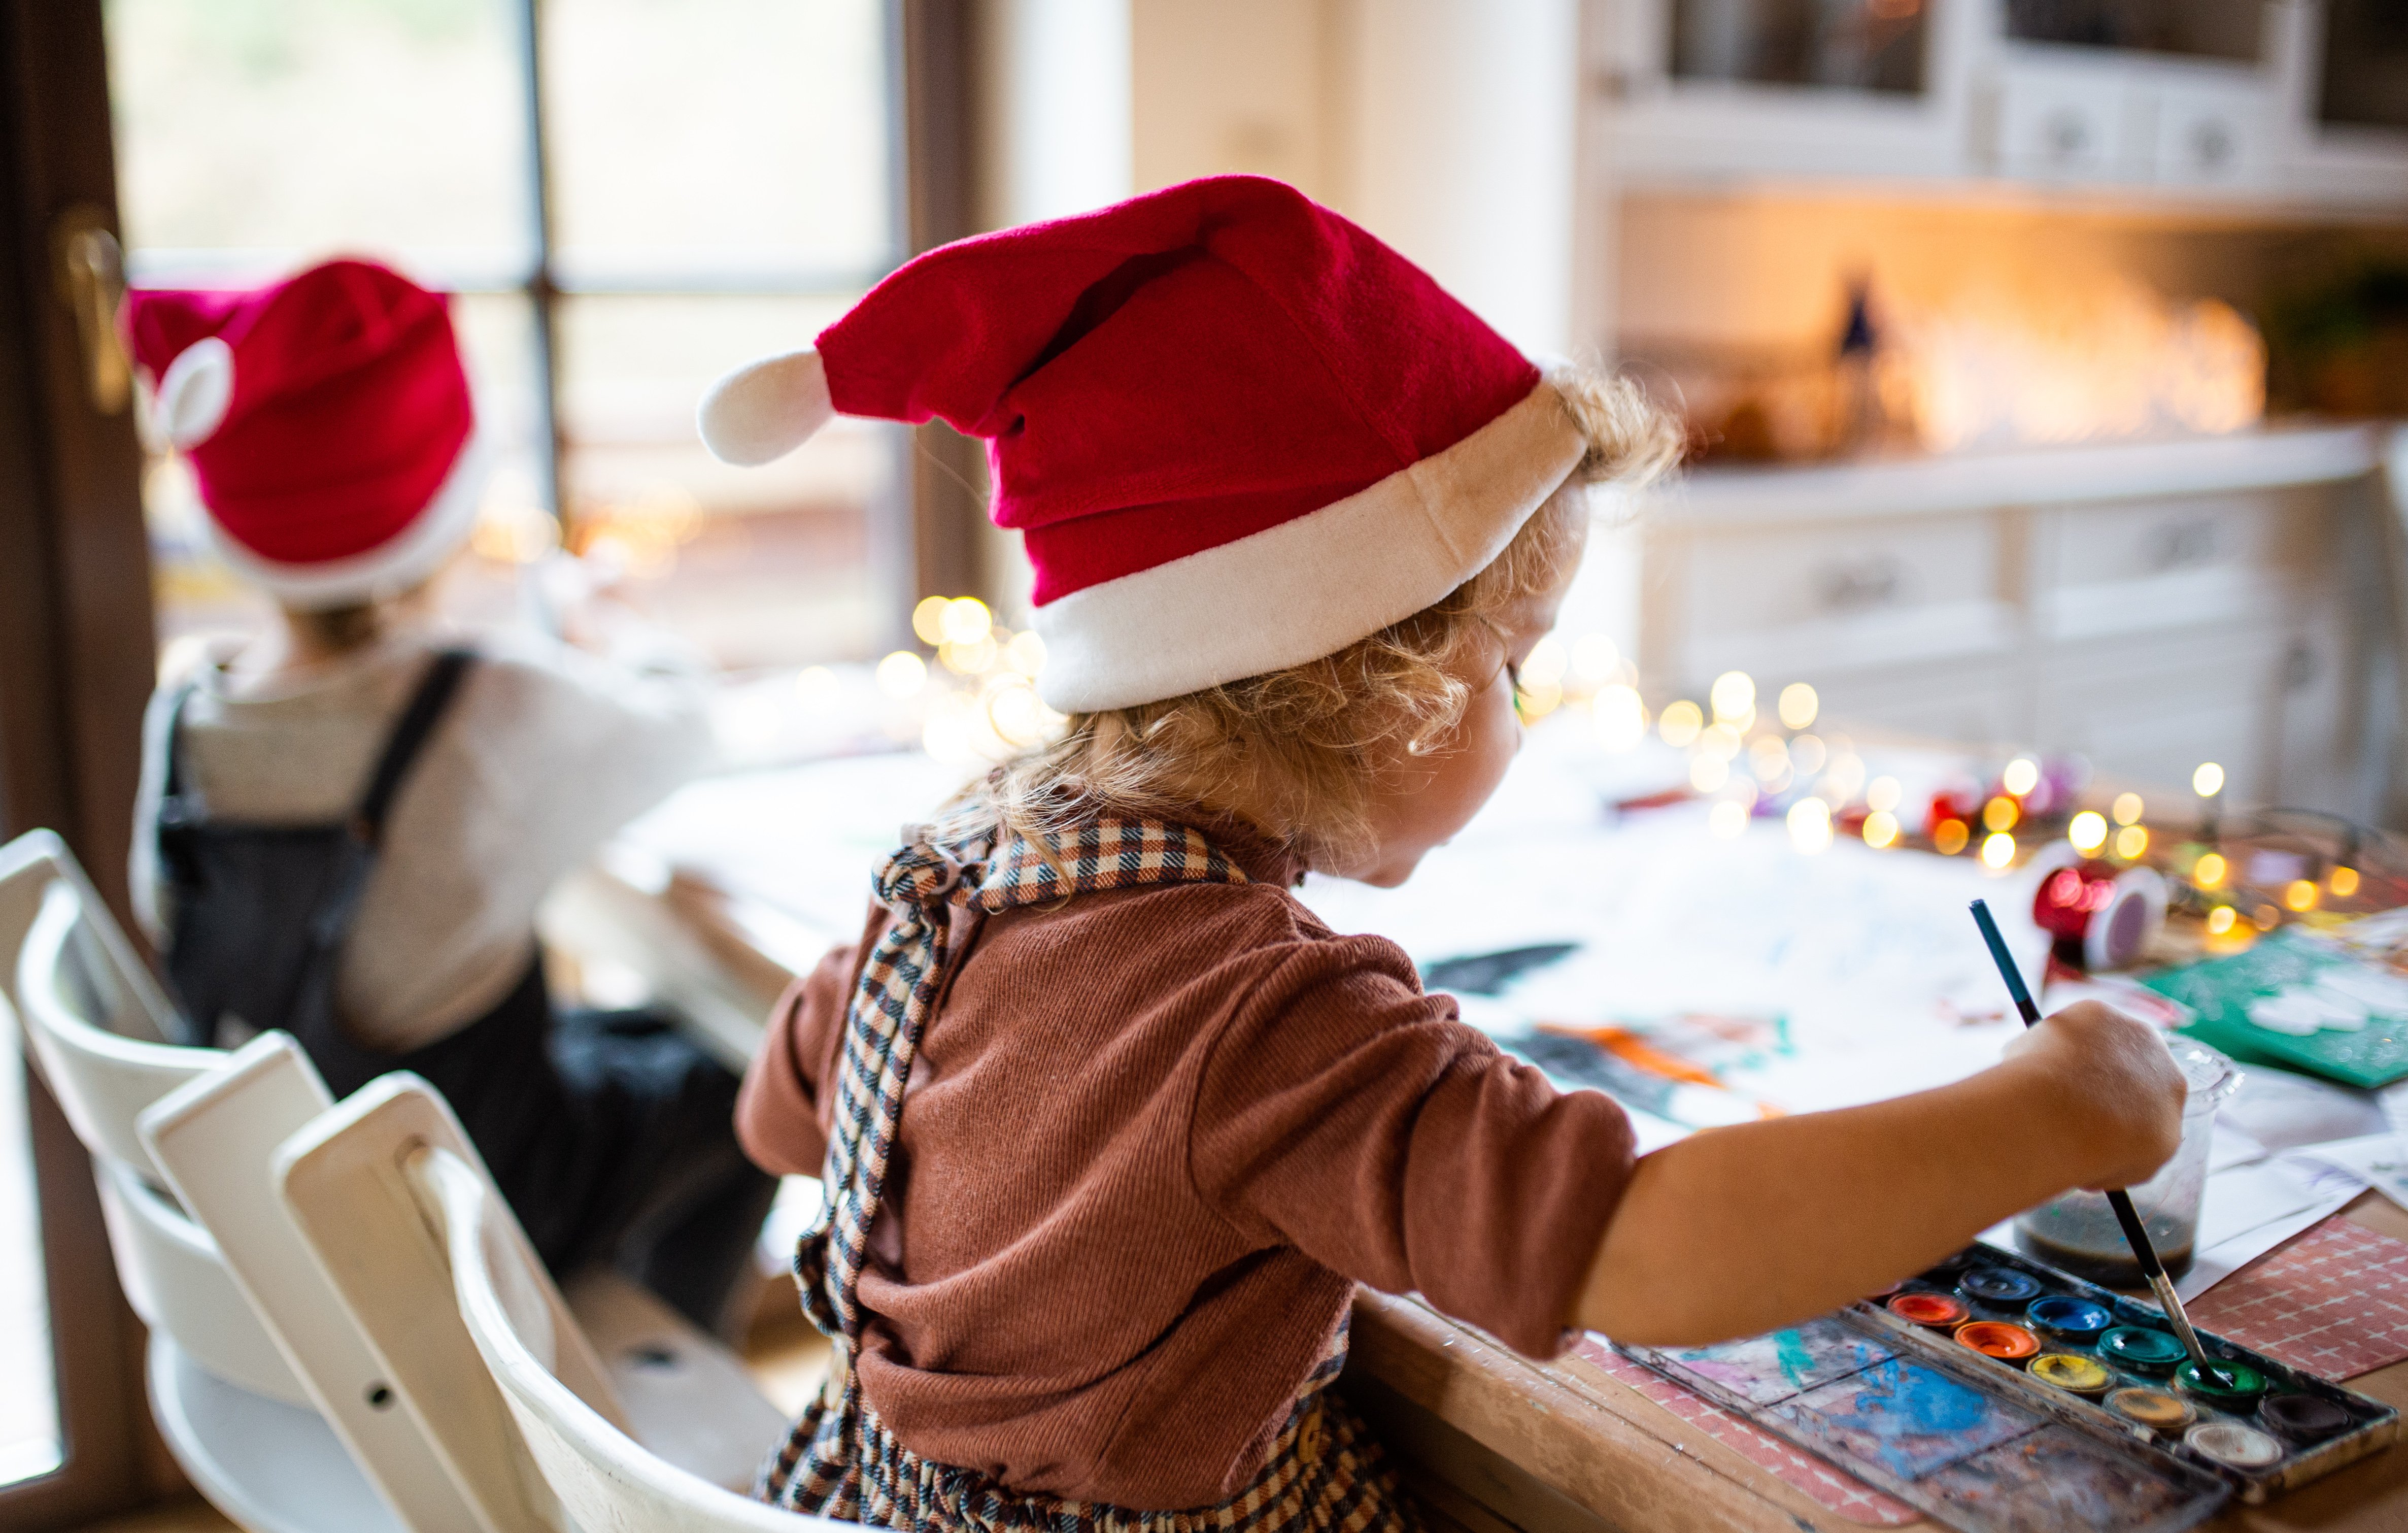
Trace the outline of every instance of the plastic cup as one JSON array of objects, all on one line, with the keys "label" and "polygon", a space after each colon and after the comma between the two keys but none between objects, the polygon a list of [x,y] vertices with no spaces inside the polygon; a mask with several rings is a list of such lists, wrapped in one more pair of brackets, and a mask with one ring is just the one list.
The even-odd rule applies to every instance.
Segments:
[{"label": "plastic cup", "polygon": [[[2127,1189],[2161,1262],[2172,1277],[2186,1272],[2193,1259],[2216,1108],[2237,1088],[2242,1073],[2227,1055],[2194,1040],[2175,1035],[2169,1039],[2175,1061],[2188,1082],[2180,1145],[2172,1158],[2149,1182]],[[2139,1288],[2147,1282],[2104,1195],[2074,1190],[2017,1216],[2014,1222],[2016,1244],[2028,1254],[2053,1267],[2108,1287]]]}]

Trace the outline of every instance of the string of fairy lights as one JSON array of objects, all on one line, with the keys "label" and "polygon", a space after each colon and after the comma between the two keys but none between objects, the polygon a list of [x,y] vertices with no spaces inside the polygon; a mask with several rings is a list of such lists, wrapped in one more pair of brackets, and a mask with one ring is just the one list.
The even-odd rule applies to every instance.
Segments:
[{"label": "string of fairy lights", "polygon": [[[1651,716],[1633,681],[1624,676],[1598,687],[1585,699],[1599,743],[1612,752],[1634,751],[1650,734],[1686,754],[1687,795],[1709,801],[1707,827],[1716,837],[1738,837],[1757,818],[1781,815],[1797,850],[1811,854],[1828,850],[1840,836],[1854,836],[1877,852],[1914,847],[1948,857],[1970,853],[2000,874],[2044,855],[2059,840],[2071,848],[2078,871],[2096,877],[2146,865],[2168,879],[2174,907],[2198,919],[2207,947],[2237,950],[2287,920],[2344,915],[2332,908],[2358,899],[2365,881],[2353,860],[2354,830],[2340,853],[2325,857],[2229,846],[2219,833],[2227,771],[2218,762],[2200,762],[2191,774],[2189,816],[2161,838],[2148,822],[2148,806],[2138,792],[2120,791],[2096,808],[2083,802],[2089,771],[2080,760],[2017,753],[1982,783],[1969,778],[1936,789],[1923,804],[1910,804],[1899,777],[1870,775],[1847,737],[1813,732],[1821,711],[1816,689],[1801,681],[1780,688],[1770,718],[1759,716],[1755,679],[1735,669],[1714,679],[1703,707],[1687,698],[1671,700]],[[1541,697],[1541,716],[1565,699]]]},{"label": "string of fairy lights", "polygon": [[[896,650],[881,658],[872,671],[878,690],[888,697],[919,708],[921,746],[932,756],[951,766],[1000,761],[1052,738],[1068,721],[1041,700],[1033,684],[1046,659],[1043,638],[1032,630],[1012,631],[996,621],[989,607],[977,597],[931,595],[917,604],[910,618],[913,634],[933,652],[933,663],[914,650]],[[802,671],[797,684],[808,697],[832,691],[837,678],[825,667],[812,666]]]},{"label": "string of fairy lights", "polygon": [[[1916,848],[1947,857],[1969,854],[2002,875],[2062,842],[2092,875],[2144,865],[2168,878],[2175,906],[2197,919],[2209,947],[2239,948],[2288,919],[2307,918],[2358,896],[2362,875],[2344,852],[2314,868],[2243,855],[2218,837],[2218,809],[2228,778],[2220,763],[2202,762],[2191,777],[2190,823],[2161,837],[2140,793],[2120,790],[2102,803],[2085,802],[2088,772],[2079,759],[2014,754],[1981,782],[1969,773],[1912,804],[1899,776],[1872,772],[1847,735],[1818,729],[1823,702],[1812,683],[1792,681],[1766,697],[1752,676],[1735,669],[1716,677],[1700,701],[1677,697],[1652,710],[1641,690],[1636,668],[1607,634],[1545,637],[1520,666],[1515,705],[1525,723],[1584,713],[1596,742],[1609,753],[1630,753],[1653,738],[1684,754],[1686,782],[1656,800],[1703,799],[1709,834],[1735,839],[1759,819],[1780,819],[1798,852],[1819,854],[1845,837],[1879,852]],[[1034,685],[1046,659],[1041,637],[1004,626],[979,597],[934,595],[921,601],[911,613],[912,633],[928,652],[898,648],[874,666],[876,690],[910,711],[922,748],[951,766],[1000,761],[1057,736],[1067,720],[1043,703]],[[801,670],[796,686],[807,701],[832,694],[839,683],[827,666]]]}]

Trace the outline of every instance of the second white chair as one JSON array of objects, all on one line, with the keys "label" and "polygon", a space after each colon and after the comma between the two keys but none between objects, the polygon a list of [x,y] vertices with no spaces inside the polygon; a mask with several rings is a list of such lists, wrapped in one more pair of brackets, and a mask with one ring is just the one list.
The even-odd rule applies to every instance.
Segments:
[{"label": "second white chair", "polygon": [[636,1408],[610,1392],[588,1341],[437,1092],[416,1077],[398,1073],[373,1082],[290,1139],[275,1155],[276,1176],[294,1223],[404,1397],[424,1403],[431,1429],[499,1528],[621,1533],[781,1533],[852,1526],[777,1511],[736,1494],[785,1427],[784,1419],[764,1401],[758,1418],[738,1424],[690,1409],[694,1400],[724,1396],[727,1384],[699,1357]]}]

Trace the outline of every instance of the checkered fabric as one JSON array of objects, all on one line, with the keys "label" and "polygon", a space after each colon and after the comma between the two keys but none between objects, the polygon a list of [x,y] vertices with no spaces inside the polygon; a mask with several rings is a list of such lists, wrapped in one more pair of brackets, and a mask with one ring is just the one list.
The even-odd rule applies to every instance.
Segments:
[{"label": "checkered fabric", "polygon": [[763,1472],[759,1497],[787,1509],[920,1533],[1045,1528],[1050,1533],[1342,1533],[1412,1526],[1376,1441],[1326,1388],[1344,1362],[1346,1329],[1341,1324],[1322,1361],[1309,1377],[1264,1469],[1242,1492],[1215,1507],[1165,1513],[1012,1492],[979,1471],[931,1463],[901,1446],[867,1404],[852,1366],[862,1328],[857,1287],[917,1047],[946,968],[953,905],[991,912],[1111,889],[1182,882],[1246,882],[1245,875],[1194,830],[1157,822],[1102,819],[1038,846],[967,818],[907,831],[906,844],[880,866],[872,889],[895,916],[866,962],[849,1012],[824,1180],[827,1194],[820,1216],[799,1241],[794,1267],[806,1311],[835,1348],[830,1380]]}]

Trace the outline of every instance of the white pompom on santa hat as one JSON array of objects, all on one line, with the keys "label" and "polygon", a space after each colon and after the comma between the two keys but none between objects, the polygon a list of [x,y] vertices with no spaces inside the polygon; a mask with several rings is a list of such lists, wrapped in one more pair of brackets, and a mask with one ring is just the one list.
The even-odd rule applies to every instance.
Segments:
[{"label": "white pompom on santa hat", "polygon": [[837,413],[918,423],[937,417],[988,443],[995,522],[1021,532],[1035,573],[1035,624],[1048,650],[1038,690],[1057,709],[1087,712],[1153,702],[1326,656],[1439,601],[1490,562],[1581,461],[1588,446],[1563,398],[1537,366],[1397,251],[1288,186],[1258,177],[1221,177],[1185,183],[1073,218],[982,236],[927,252],[898,269],[805,349],[753,363],[715,384],[698,411],[704,442],[726,462],[763,464],[796,447]]},{"label": "white pompom on santa hat", "polygon": [[444,298],[372,262],[341,258],[261,289],[242,292],[130,291],[120,317],[133,358],[152,380],[160,431],[189,461],[215,545],[234,570],[293,608],[323,610],[403,592],[431,577],[466,541],[475,523],[482,478],[470,391]]}]

